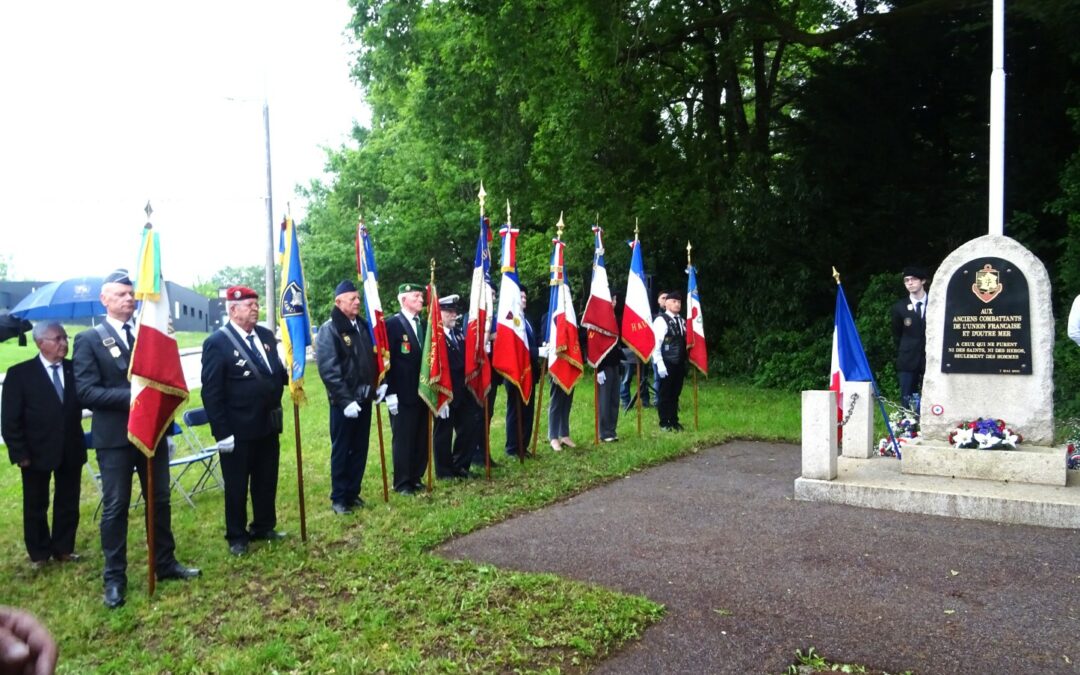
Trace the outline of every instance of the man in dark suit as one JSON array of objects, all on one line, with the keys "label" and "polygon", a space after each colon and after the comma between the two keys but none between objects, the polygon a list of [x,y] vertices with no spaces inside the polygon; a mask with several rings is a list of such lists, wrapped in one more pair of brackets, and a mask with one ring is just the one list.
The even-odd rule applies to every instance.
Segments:
[{"label": "man in dark suit", "polygon": [[[87,452],[81,424],[81,407],[76,392],[72,362],[65,358],[68,352],[68,336],[59,321],[38,322],[33,329],[33,338],[39,350],[39,356],[10,367],[7,372],[2,395],[0,431],[8,448],[10,462],[19,466],[22,474],[24,540],[32,565],[38,569],[52,557],[60,561],[76,561],[80,558],[74,551],[76,532],[79,520],[79,504],[82,466],[87,462]],[[51,477],[55,481],[52,533],[47,518]]]},{"label": "man in dark suit", "polygon": [[[75,336],[73,370],[77,393],[82,405],[92,410],[92,445],[96,451],[101,476],[103,508],[100,524],[101,542],[104,558],[104,604],[111,609],[123,605],[126,588],[126,542],[132,471],[137,471],[145,495],[147,464],[145,456],[128,440],[127,427],[131,394],[127,371],[135,338],[134,317],[135,302],[132,285],[125,270],[117,270],[106,277],[99,297],[107,312],[103,322]],[[171,528],[170,483],[168,448],[164,436],[156,448],[152,462],[155,517],[154,539],[157,579],[189,579],[200,575],[200,570],[182,565],[175,558],[175,544]]]},{"label": "man in dark suit", "polygon": [[928,274],[924,268],[916,266],[908,266],[903,269],[902,278],[908,296],[897,301],[891,308],[891,328],[898,351],[896,364],[901,392],[901,405],[910,409],[914,403],[913,398],[921,389],[923,376],[925,369],[925,316],[928,297],[926,290]]},{"label": "man in dark suit", "polygon": [[329,426],[332,449],[330,458],[331,480],[331,509],[342,516],[364,505],[360,492],[367,461],[373,401],[376,395],[374,354],[367,323],[358,319],[360,308],[359,294],[353,282],[345,279],[336,287],[334,304],[330,319],[320,327],[316,340],[316,352],[319,374],[325,386],[329,402]]},{"label": "man in dark suit", "polygon": [[436,475],[440,478],[466,478],[470,476],[469,467],[476,447],[483,442],[483,410],[465,384],[465,359],[464,336],[457,325],[459,316],[457,304],[459,296],[451,295],[439,299],[439,306],[446,342],[453,389],[453,398],[448,407],[446,416],[435,419],[433,437]]},{"label": "man in dark suit", "polygon": [[[280,448],[279,437],[283,424],[281,401],[288,375],[278,355],[276,338],[270,330],[257,324],[259,309],[258,294],[244,285],[227,288],[226,305],[229,321],[204,341],[202,356],[202,398],[211,429],[219,450],[225,496],[225,537],[232,555],[245,555],[251,540],[275,541],[285,537],[285,533],[276,530],[276,492],[278,480]],[[253,519],[247,523],[247,507],[249,484]]]},{"label": "man in dark suit", "polygon": [[508,380],[503,381],[507,395],[505,452],[509,456],[518,456],[518,410],[521,409],[521,441],[527,454],[531,438],[537,398],[539,393],[538,384],[541,376],[539,350],[539,343],[531,323],[524,314],[526,306],[526,292],[521,290],[521,304],[530,359],[532,378],[532,393],[528,405],[524,404],[517,386]]},{"label": "man in dark suit", "polygon": [[423,489],[422,478],[427,466],[427,405],[420,399],[418,391],[424,335],[424,327],[419,315],[424,305],[423,285],[407,283],[399,286],[397,297],[401,310],[386,321],[386,325],[390,351],[390,367],[386,378],[387,388],[386,401],[391,417],[394,491],[404,495],[415,495]]}]

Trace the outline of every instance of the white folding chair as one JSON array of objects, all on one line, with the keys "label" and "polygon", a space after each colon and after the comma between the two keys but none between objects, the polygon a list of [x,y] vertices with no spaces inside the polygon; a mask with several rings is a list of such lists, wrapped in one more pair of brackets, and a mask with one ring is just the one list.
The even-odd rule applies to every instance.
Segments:
[{"label": "white folding chair", "polygon": [[[203,445],[194,428],[209,423],[204,409],[200,407],[185,411],[182,416],[183,424],[180,435],[187,449],[187,453],[170,458],[170,469],[179,468],[178,472],[172,477],[172,486],[193,506],[192,496],[204,491],[217,488],[222,488],[223,484],[218,474],[218,449],[216,444]],[[191,470],[195,471],[198,477],[191,489],[187,489],[182,482],[183,477]]]}]

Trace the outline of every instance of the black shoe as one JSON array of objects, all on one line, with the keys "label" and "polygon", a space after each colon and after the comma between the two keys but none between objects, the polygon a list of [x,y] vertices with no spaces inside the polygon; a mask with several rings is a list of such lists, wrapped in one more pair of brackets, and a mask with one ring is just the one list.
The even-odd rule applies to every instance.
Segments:
[{"label": "black shoe", "polygon": [[248,544],[245,542],[237,542],[229,545],[229,551],[231,555],[239,557],[247,554],[248,550]]},{"label": "black shoe", "polygon": [[684,426],[680,423],[676,422],[674,425],[675,430],[679,431],[683,431],[685,430]]},{"label": "black shoe", "polygon": [[104,591],[104,605],[109,609],[115,609],[123,605],[125,601],[123,587],[118,585],[106,585]]},{"label": "black shoe", "polygon": [[277,541],[285,538],[288,536],[286,532],[274,530],[270,530],[263,533],[249,533],[249,539],[257,541]]},{"label": "black shoe", "polygon": [[74,563],[79,562],[83,559],[79,554],[73,552],[69,553],[65,553],[55,554],[55,558],[58,562],[67,563]]},{"label": "black shoe", "polygon": [[335,514],[344,515],[348,514],[352,512],[352,508],[343,503],[337,502],[333,502],[331,506],[332,510]]},{"label": "black shoe", "polygon": [[189,580],[201,576],[201,569],[185,566],[176,561],[172,566],[157,572],[157,579],[161,581],[168,580]]},{"label": "black shoe", "polygon": [[358,497],[351,502],[348,506],[353,509],[361,509],[366,506],[366,502],[362,498]]},{"label": "black shoe", "polygon": [[415,496],[416,492],[412,487],[400,488],[402,489],[395,488],[395,492],[401,495],[406,496]]}]

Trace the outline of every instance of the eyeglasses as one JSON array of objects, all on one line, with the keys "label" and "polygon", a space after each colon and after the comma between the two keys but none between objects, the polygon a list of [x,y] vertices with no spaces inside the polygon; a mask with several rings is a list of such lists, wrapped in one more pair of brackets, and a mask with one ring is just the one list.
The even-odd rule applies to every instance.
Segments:
[{"label": "eyeglasses", "polygon": [[41,338],[42,341],[59,342],[63,341],[65,342],[69,340],[69,338],[66,334],[61,336],[53,337],[45,337]]}]

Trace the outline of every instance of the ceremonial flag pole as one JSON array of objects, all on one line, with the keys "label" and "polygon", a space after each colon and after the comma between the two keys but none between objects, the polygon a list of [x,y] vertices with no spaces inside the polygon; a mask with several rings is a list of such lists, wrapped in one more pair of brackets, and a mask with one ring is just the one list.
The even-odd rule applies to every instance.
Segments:
[{"label": "ceremonial flag pole", "polygon": [[428,407],[428,492],[433,491],[433,435],[432,431],[434,415],[439,414],[449,405],[453,398],[453,389],[445,334],[443,328],[439,303],[435,282],[435,259],[430,259],[430,282],[427,289],[428,325],[424,341],[418,390],[418,394]]},{"label": "ceremonial flag pole", "polygon": [[[366,321],[373,348],[373,356],[377,375],[376,382],[377,389],[382,387],[385,376],[390,367],[390,358],[389,343],[378,288],[377,269],[373,246],[362,215],[359,214],[356,242],[356,256],[358,277],[362,284]],[[384,503],[389,503],[383,427],[381,419],[381,411],[377,395],[375,406],[380,461],[383,489]],[[360,205],[358,197],[358,210]]]},{"label": "ceremonial flag pole", "polygon": [[156,587],[154,481],[153,460],[156,449],[167,429],[171,427],[176,412],[189,396],[182,368],[177,344],[171,328],[169,299],[161,271],[159,238],[149,221],[152,211],[149,201],[145,208],[148,221],[144,227],[136,269],[134,297],[142,302],[136,325],[135,341],[132,350],[129,371],[131,390],[127,433],[129,441],[147,457],[146,486],[146,516],[148,559],[148,594],[153,597]]},{"label": "ceremonial flag pole", "polygon": [[886,425],[888,434],[892,440],[897,459],[901,459],[901,452],[879,392],[877,384],[870,367],[845,296],[838,271],[833,266],[832,273],[837,285],[837,293],[833,340],[830,390],[836,391],[838,406],[838,423],[843,421],[844,383],[848,381],[869,381]]},{"label": "ceremonial flag pole", "polygon": [[279,244],[280,261],[282,265],[279,324],[285,358],[285,365],[288,372],[290,394],[293,402],[294,434],[296,453],[299,509],[302,541],[307,542],[301,430],[299,407],[306,402],[303,384],[306,362],[306,350],[311,344],[311,325],[298,240],[294,220],[287,214],[282,223]]},{"label": "ceremonial flag pole", "polygon": [[491,366],[487,351],[490,334],[490,321],[493,309],[493,291],[490,272],[490,246],[491,234],[484,213],[486,194],[481,181],[478,197],[480,205],[480,227],[471,282],[468,321],[465,332],[465,383],[471,394],[484,409],[485,419],[484,438],[486,478],[491,481],[490,435],[488,395],[491,385]]},{"label": "ceremonial flag pole", "polygon": [[597,213],[597,224],[592,227],[594,235],[594,257],[590,290],[582,318],[582,325],[587,329],[586,344],[587,363],[594,368],[594,444],[599,444],[599,364],[616,345],[618,341],[618,324],[616,319],[603,257],[602,230],[599,226]]},{"label": "ceremonial flag pole", "polygon": [[687,311],[687,327],[686,336],[688,361],[694,366],[693,375],[694,427],[697,431],[699,427],[698,410],[698,370],[707,377],[707,355],[701,307],[696,271],[691,262],[691,244],[688,240],[687,246],[688,274]]},{"label": "ceremonial flag pole", "polygon": [[637,409],[638,416],[637,423],[639,438],[642,434],[642,398],[643,384],[641,379],[643,362],[648,364],[655,346],[655,337],[652,331],[650,319],[651,315],[648,294],[645,284],[645,277],[637,219],[635,219],[634,240],[629,244],[632,248],[632,256],[627,285],[621,328],[621,339],[639,359],[636,365],[638,384]]},{"label": "ceremonial flag pole", "polygon": [[512,228],[510,204],[507,199],[507,224],[499,231],[502,238],[501,269],[502,273],[498,303],[496,334],[492,352],[492,367],[506,378],[508,382],[518,390],[519,396],[515,397],[518,415],[517,446],[520,462],[524,464],[524,456],[527,451],[521,428],[522,413],[521,409],[523,402],[526,406],[531,398],[533,385],[531,361],[521,299],[521,294],[516,265],[516,241],[519,230]]}]

